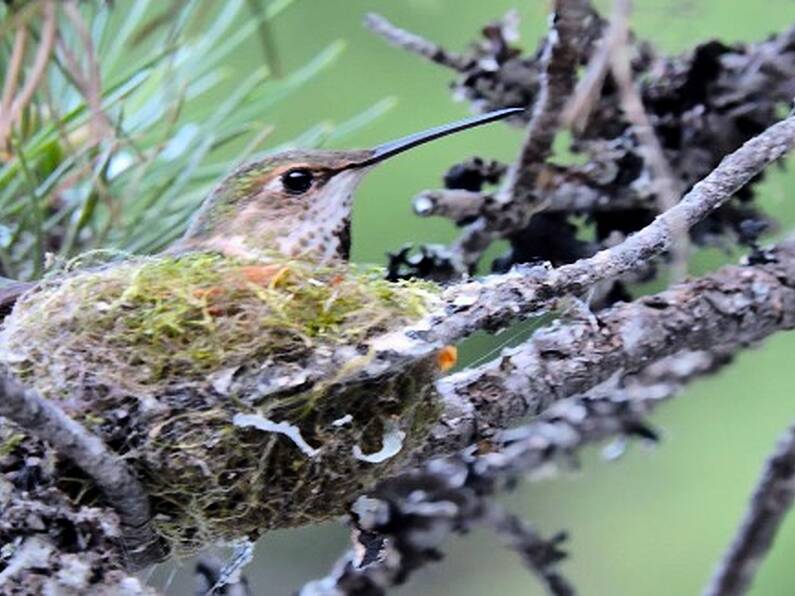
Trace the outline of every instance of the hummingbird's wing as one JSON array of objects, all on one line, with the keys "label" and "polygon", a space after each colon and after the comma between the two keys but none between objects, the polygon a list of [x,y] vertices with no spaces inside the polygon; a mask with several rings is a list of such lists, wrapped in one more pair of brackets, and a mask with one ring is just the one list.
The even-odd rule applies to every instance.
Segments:
[{"label": "hummingbird's wing", "polygon": [[18,298],[27,291],[36,285],[34,282],[23,282],[0,277],[0,321],[9,314]]}]

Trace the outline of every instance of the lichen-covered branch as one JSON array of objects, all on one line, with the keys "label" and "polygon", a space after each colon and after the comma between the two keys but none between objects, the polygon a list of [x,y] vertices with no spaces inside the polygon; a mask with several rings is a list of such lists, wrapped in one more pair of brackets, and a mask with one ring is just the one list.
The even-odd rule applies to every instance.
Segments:
[{"label": "lichen-covered branch", "polygon": [[704,596],[740,596],[747,593],[750,588],[757,570],[771,549],[777,533],[795,498],[795,426],[790,426],[781,438],[774,452],[767,461],[749,504],[748,509],[732,542],[709,585],[704,592]]},{"label": "lichen-covered branch", "polygon": [[493,208],[467,227],[451,249],[458,255],[465,271],[470,272],[493,241],[505,236],[508,229],[519,230],[525,226],[530,216],[544,198],[537,193],[538,183],[560,127],[562,112],[576,84],[577,67],[581,58],[584,36],[591,10],[589,0],[555,0],[551,20],[551,26],[540,60],[541,68],[540,85],[522,148],[515,164],[509,169]]},{"label": "lichen-covered branch", "polygon": [[[637,138],[640,152],[648,166],[650,175],[649,190],[654,194],[660,212],[666,211],[675,205],[681,196],[683,188],[672,169],[645,107],[636,83],[633,79],[631,48],[629,41],[629,18],[631,10],[630,0],[615,0],[611,21],[611,30],[617,39],[608,43],[611,47],[611,73],[618,88],[621,105],[625,118],[631,125],[632,134]],[[684,227],[678,230],[673,230],[674,237],[670,252],[672,258],[671,277],[674,282],[686,276],[689,253],[689,229]]]},{"label": "lichen-covered branch", "polygon": [[364,24],[374,33],[382,37],[391,44],[395,46],[457,71],[463,71],[468,65],[470,60],[463,56],[449,51],[440,46],[413,33],[395,26],[382,16],[375,13],[368,13],[365,17]]},{"label": "lichen-covered branch", "polygon": [[436,384],[446,404],[446,410],[428,445],[428,452],[449,453],[491,436],[526,414],[539,414],[554,402],[588,390],[615,375],[637,372],[649,363],[683,350],[707,350],[714,346],[744,346],[758,341],[779,330],[795,328],[795,240],[790,240],[765,253],[766,263],[749,266],[727,266],[713,274],[678,285],[659,294],[620,304],[578,321],[559,321],[538,331],[524,344],[506,351],[495,361],[448,376]]},{"label": "lichen-covered branch", "polygon": [[[562,167],[551,165],[546,173],[548,184],[544,213],[585,215],[649,209],[651,204],[648,196],[638,194],[634,188],[614,189],[605,188],[593,183],[575,167]],[[496,201],[494,193],[457,188],[423,190],[413,198],[412,205],[415,215],[422,217],[438,216],[447,218],[456,223],[471,221],[478,217],[482,212],[490,210]]]},{"label": "lichen-covered branch", "polygon": [[[649,44],[626,34],[626,7],[619,6],[608,27],[595,15],[583,31],[584,58],[589,64],[563,120],[574,129],[570,150],[588,162],[583,165],[562,165],[547,161],[544,175],[533,192],[544,197],[544,212],[530,217],[526,227],[514,230],[511,217],[500,217],[498,192],[483,186],[494,182],[451,179],[445,175],[445,190],[424,192],[421,197],[464,189],[481,194],[476,212],[477,195],[467,196],[466,218],[458,219],[459,209],[442,209],[439,214],[450,213],[460,226],[488,220],[505,223],[500,236],[510,241],[511,249],[492,263],[493,271],[506,272],[512,265],[547,260],[556,265],[567,264],[615,243],[617,238],[642,228],[667,204],[675,202],[658,182],[673,179],[682,190],[691,186],[716,166],[720,159],[775,122],[795,94],[795,27],[757,43],[728,45],[710,40],[678,56],[662,56]],[[496,23],[484,29],[484,37],[467,52],[472,64],[453,84],[455,98],[467,98],[478,111],[514,105],[533,106],[540,91],[542,50],[525,54],[516,45],[511,26]],[[750,245],[754,235],[771,226],[770,220],[751,202],[757,177],[738,191],[738,200],[723,205],[690,232],[690,240],[699,245],[721,243],[728,236]],[[415,259],[401,267],[405,275],[424,275],[432,279],[448,279],[463,261],[455,251],[425,246],[420,252],[432,253],[433,258]],[[596,237],[591,246],[580,247],[571,226],[573,216],[588,214]],[[635,81],[634,85],[603,84],[618,52],[629,62],[630,74],[624,69],[623,81]],[[627,90],[633,91],[633,115],[645,115],[646,142],[637,134],[638,126],[620,107]],[[433,202],[420,197],[421,215],[434,215]],[[659,139],[662,151],[649,151],[651,134]],[[538,238],[539,228],[547,231],[555,243]],[[683,247],[674,263],[681,275]],[[614,296],[623,294],[623,284],[616,283]],[[666,162],[673,176],[664,176]],[[648,264],[652,273],[660,260]]]},{"label": "lichen-covered branch", "polygon": [[[715,170],[699,183],[674,207],[658,217],[649,225],[618,245],[600,252],[590,258],[552,270],[542,267],[532,267],[493,277],[454,286],[445,293],[446,312],[431,320],[427,326],[410,329],[404,334],[411,347],[435,342],[447,343],[459,340],[478,329],[497,330],[518,316],[536,314],[556,299],[568,294],[582,293],[597,282],[625,273],[669,249],[672,241],[672,230],[693,226],[732,196],[735,192],[767,166],[787,153],[795,143],[795,116],[790,116],[767,130],[724,159]],[[385,352],[383,360],[390,358],[386,353],[393,339],[393,352],[408,352],[406,343],[401,344],[396,338],[386,338],[376,346]]]},{"label": "lichen-covered branch", "polygon": [[[268,329],[229,307],[243,296],[263,312],[255,282],[236,285],[223,264],[195,261],[195,278],[180,277],[180,290],[201,304],[203,323],[215,331],[222,316],[235,323],[217,343],[227,350],[243,343],[263,347],[238,359],[193,369],[206,327],[172,318],[163,327],[185,329],[191,356],[178,366],[157,342],[147,350],[139,337],[152,335],[138,325],[131,337],[136,357],[124,366],[109,357],[113,373],[97,383],[97,356],[125,313],[136,312],[148,324],[152,310],[113,299],[101,300],[105,327],[90,327],[100,342],[88,347],[80,331],[94,323],[87,297],[117,296],[132,272],[157,272],[157,258],[74,275],[83,294],[83,318],[72,316],[73,294],[61,293],[28,320],[51,335],[31,355],[27,378],[33,385],[56,369],[36,393],[0,378],[0,537],[11,546],[0,554],[2,580],[56,589],[60,580],[53,572],[85,570],[77,583],[81,589],[129,581],[134,568],[163,556],[148,526],[150,498],[159,532],[177,548],[236,538],[342,514],[352,497],[376,485],[353,509],[355,545],[327,578],[309,585],[304,594],[381,594],[438,558],[449,536],[480,524],[495,529],[518,554],[551,595],[572,595],[575,589],[562,575],[562,534],[542,538],[530,525],[495,505],[493,497],[535,469],[575,457],[579,448],[610,437],[656,439],[645,416],[690,380],[718,369],[733,353],[795,323],[795,239],[767,252],[754,249],[748,265],[729,267],[653,296],[626,302],[580,319],[569,315],[493,361],[437,381],[437,352],[477,331],[497,331],[523,319],[562,307],[571,298],[651,267],[705,220],[720,222],[718,235],[760,222],[761,215],[734,204],[727,222],[719,219],[735,193],[750,193],[748,185],[795,144],[795,115],[774,123],[795,92],[795,29],[755,45],[703,44],[691,56],[661,58],[647,45],[632,38],[624,0],[608,29],[586,0],[555,0],[549,32],[534,56],[514,47],[516,17],[484,28],[484,41],[458,54],[373,16],[367,25],[394,45],[455,71],[457,93],[479,110],[502,106],[528,106],[515,121],[529,121],[520,154],[512,167],[475,158],[448,171],[444,190],[426,192],[414,201],[418,215],[443,215],[465,229],[453,247],[425,248],[415,264],[420,276],[444,281],[471,271],[494,238],[509,239],[513,250],[495,269],[507,273],[448,287],[435,303],[437,289],[420,282],[385,289],[383,280],[369,279],[376,296],[404,297],[413,314],[404,320],[395,311],[359,314],[367,330],[325,342],[299,333],[286,345],[284,329],[304,326],[295,286],[281,303],[295,308]],[[759,495],[714,584],[742,592],[792,499],[791,470],[775,466],[791,454],[795,437],[773,459],[758,491],[787,486],[774,513]],[[38,51],[61,56],[96,113],[100,95],[98,69],[90,54],[86,74],[62,39],[49,39],[46,20]],[[296,261],[283,268],[295,282],[304,275],[324,315],[326,289],[350,298],[363,289]],[[585,158],[579,166],[550,162],[555,137],[573,93],[573,152]],[[199,570],[208,588],[235,582],[249,549],[227,566],[208,565]],[[0,105],[13,107],[27,30],[15,42]],[[595,226],[594,240],[579,240],[571,217],[586,212]],[[0,318],[26,286],[0,286]],[[130,378],[151,373],[142,360],[165,372],[144,390]],[[69,539],[93,545],[71,566]],[[85,44],[90,44],[73,2],[66,9]],[[87,410],[94,435],[65,415]],[[72,382],[63,411],[40,396],[54,397]],[[582,94],[575,93],[577,68],[590,61]],[[69,336],[69,368],[48,353],[57,344],[60,357]],[[418,302],[439,306],[415,325]],[[12,123],[0,114],[0,147]],[[545,241],[562,229],[572,232],[558,245]],[[173,280],[151,275],[171,297]],[[155,292],[143,285],[134,298],[146,302]],[[524,427],[506,430],[529,413],[535,417]],[[385,397],[363,409],[365,394]],[[282,350],[256,343],[276,337]],[[33,67],[25,87],[39,84]],[[65,523],[70,529],[61,536],[50,530]],[[60,8],[44,0],[45,16]]]},{"label": "lichen-covered branch", "polygon": [[[132,596],[154,595],[154,591],[147,588],[124,567],[129,561],[124,552],[124,539],[119,512],[107,504],[108,499],[98,491],[96,483],[75,464],[57,452],[50,443],[26,432],[7,418],[0,417],[0,541],[3,547],[0,557],[0,594],[128,594]],[[139,552],[138,563],[143,564],[147,556],[156,554]]]},{"label": "lichen-covered branch", "polygon": [[[402,583],[417,567],[437,561],[443,540],[463,524],[457,516],[453,524],[445,507],[458,502],[475,486],[479,495],[492,495],[533,471],[573,458],[582,447],[613,437],[637,437],[654,441],[657,435],[644,419],[660,403],[678,393],[685,383],[726,366],[735,352],[778,330],[795,327],[795,239],[764,253],[764,263],[726,267],[712,275],[680,285],[662,293],[601,312],[593,320],[561,321],[536,333],[525,345],[507,351],[493,363],[449,376],[437,384],[446,406],[441,423],[433,430],[426,449],[417,454],[418,470],[391,480],[373,493],[380,514],[371,519],[368,531],[382,535],[387,549],[378,562],[363,566],[351,552],[342,559],[328,577],[311,584],[306,594],[384,594],[389,587]],[[448,460],[427,460],[435,456],[453,453],[484,440],[490,445],[483,454],[473,447]],[[538,414],[531,423],[509,432],[504,429],[528,413]],[[454,514],[472,518],[472,511],[453,508]],[[478,510],[478,516],[489,508],[487,499]],[[553,539],[546,547],[558,549],[559,540]],[[428,535],[435,536],[432,548],[424,540]]]},{"label": "lichen-covered branch", "polygon": [[149,496],[134,474],[120,458],[111,452],[102,440],[88,432],[83,426],[69,417],[53,403],[43,398],[33,390],[27,389],[11,378],[2,375],[0,379],[0,415],[14,422],[27,431],[56,448],[61,455],[70,459],[95,481],[109,502],[119,514],[122,530],[123,551],[129,567],[134,569],[158,556],[160,545],[150,526]]},{"label": "lichen-covered branch", "polygon": [[[572,458],[581,447],[613,437],[638,437],[654,441],[657,435],[644,419],[660,403],[678,393],[685,383],[726,366],[735,352],[779,330],[795,328],[795,239],[764,253],[764,263],[726,267],[712,275],[682,284],[662,293],[600,312],[594,320],[562,321],[537,332],[526,344],[507,351],[492,363],[449,376],[436,384],[446,404],[442,419],[432,432],[425,449],[417,454],[418,470],[385,483],[371,495],[381,502],[381,512],[367,530],[384,536],[390,553],[367,567],[349,553],[328,577],[311,585],[325,589],[307,594],[354,594],[365,585],[364,594],[379,594],[400,583],[419,566],[437,561],[440,543],[464,522],[452,524],[442,504],[455,503],[474,486],[480,496],[490,496],[533,471]],[[530,412],[538,415],[532,422],[506,433],[504,429]],[[435,537],[432,549],[422,541],[429,533]],[[434,456],[457,453],[451,460],[432,460]],[[488,509],[487,500],[478,510],[478,515]],[[473,512],[454,511],[471,519]],[[486,440],[490,447],[478,455]]]},{"label": "lichen-covered branch", "polygon": [[585,0],[556,0],[551,17],[552,29],[548,35],[540,60],[542,67],[539,92],[534,104],[525,139],[518,160],[510,170],[503,191],[508,201],[520,200],[535,189],[545,163],[551,152],[554,139],[560,128],[562,112],[575,86],[577,70],[581,57],[584,31],[591,11],[590,1]]},{"label": "lichen-covered branch", "polygon": [[443,556],[441,547],[452,534],[464,534],[479,526],[490,527],[505,539],[507,546],[519,554],[523,561],[538,578],[551,596],[572,596],[574,592],[569,581],[560,573],[559,566],[566,556],[561,547],[566,535],[558,534],[548,538],[543,537],[530,525],[522,522],[493,502],[495,486],[482,481],[470,458],[454,458],[449,460],[438,460],[422,468],[383,484],[369,497],[360,498],[352,509],[354,547],[340,558],[328,576],[308,583],[300,592],[300,596],[383,596],[392,588],[403,584],[419,569],[439,561]]}]

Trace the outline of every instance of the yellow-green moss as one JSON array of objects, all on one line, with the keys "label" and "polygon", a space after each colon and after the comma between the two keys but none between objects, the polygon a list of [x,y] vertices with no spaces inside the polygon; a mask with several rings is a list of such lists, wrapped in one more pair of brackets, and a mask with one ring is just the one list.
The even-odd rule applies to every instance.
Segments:
[{"label": "yellow-green moss", "polygon": [[[0,362],[93,429],[135,466],[152,496],[156,527],[176,551],[189,552],[217,540],[229,540],[275,527],[294,526],[340,514],[351,498],[395,467],[417,445],[438,414],[431,381],[438,370],[434,360],[421,362],[404,371],[360,386],[337,386],[332,381],[310,391],[258,397],[261,375],[275,363],[301,370],[306,358],[401,327],[423,315],[436,302],[437,286],[424,282],[390,283],[382,280],[383,271],[343,265],[320,267],[312,263],[275,257],[265,262],[250,262],[208,253],[127,260],[48,281],[19,302],[0,330]],[[311,458],[283,435],[233,425],[236,413],[256,414],[294,425],[319,454]],[[396,427],[405,434],[404,453],[377,465],[353,457],[354,445],[364,453],[378,452],[387,429]],[[234,376],[234,385],[216,382],[223,375]]]},{"label": "yellow-green moss", "polygon": [[[45,287],[22,302],[3,333],[9,360],[27,361],[31,375],[51,358],[50,349],[56,348],[59,358],[70,352],[84,361],[87,374],[96,374],[101,366],[103,376],[116,379],[119,386],[140,391],[176,379],[181,381],[203,378],[214,371],[249,363],[254,359],[293,359],[319,345],[353,344],[400,322],[420,317],[434,293],[434,285],[423,282],[393,284],[381,279],[379,271],[345,267],[319,267],[303,261],[279,260],[265,264],[231,259],[212,254],[192,254],[187,256],[144,259],[113,265],[97,271],[79,273],[52,287]],[[39,351],[28,343],[34,329]],[[25,329],[19,341],[15,341],[17,329]]]},{"label": "yellow-green moss", "polygon": [[4,457],[13,452],[25,438],[25,434],[17,431],[16,433],[12,433],[0,443],[0,457]]}]

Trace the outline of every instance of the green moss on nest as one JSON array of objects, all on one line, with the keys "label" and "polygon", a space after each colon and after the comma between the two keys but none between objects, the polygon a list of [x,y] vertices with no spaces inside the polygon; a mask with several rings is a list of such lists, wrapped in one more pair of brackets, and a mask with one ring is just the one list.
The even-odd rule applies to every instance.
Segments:
[{"label": "green moss on nest", "polygon": [[[218,369],[250,363],[252,358],[290,359],[312,350],[318,344],[356,343],[396,323],[420,317],[432,295],[433,286],[420,282],[389,284],[371,270],[322,268],[300,261],[278,261],[262,265],[210,254],[194,254],[185,256],[132,261],[93,272],[80,273],[53,287],[46,287],[21,303],[4,334],[10,360],[27,360],[33,373],[51,358],[50,350],[56,346],[58,359],[71,352],[96,373],[96,367],[113,367],[101,374],[118,379],[118,383],[138,390],[170,381],[202,378]],[[40,352],[15,339],[15,330],[22,328],[25,342],[35,325]]]},{"label": "green moss on nest", "polygon": [[[431,382],[437,371],[435,362],[421,362],[401,374],[356,387],[339,387],[331,383],[320,393],[271,395],[263,402],[257,391],[262,374],[275,362],[301,368],[305,358],[344,344],[356,344],[421,317],[436,300],[437,286],[423,282],[393,284],[383,280],[380,271],[347,266],[321,267],[307,262],[275,258],[266,262],[253,262],[207,254],[130,260],[48,282],[20,301],[0,332],[0,362],[48,397],[61,400],[65,408],[97,432],[137,467],[153,498],[156,526],[178,552],[188,552],[214,541],[254,534],[263,529],[303,524],[339,514],[350,499],[400,463],[401,455],[375,464],[351,456],[354,445],[363,453],[377,452],[389,427],[405,433],[404,454],[420,441],[438,413]],[[231,421],[236,413],[260,414],[274,421],[292,424],[319,454],[310,457],[282,434],[235,426]]]}]

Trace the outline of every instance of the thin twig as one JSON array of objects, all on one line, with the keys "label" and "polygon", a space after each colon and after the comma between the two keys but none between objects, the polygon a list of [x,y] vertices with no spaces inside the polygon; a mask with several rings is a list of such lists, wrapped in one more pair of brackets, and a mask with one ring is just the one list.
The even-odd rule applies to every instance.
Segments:
[{"label": "thin twig", "polygon": [[622,0],[616,0],[612,17],[609,25],[592,56],[584,74],[578,83],[572,96],[564,109],[562,117],[563,125],[577,132],[585,130],[591,113],[597,103],[602,90],[604,81],[610,69],[611,58],[616,48],[626,42],[626,27],[619,17],[621,11],[617,9]]},{"label": "thin twig", "polygon": [[488,525],[507,542],[507,546],[519,554],[525,564],[539,580],[549,596],[575,596],[576,591],[573,585],[558,569],[558,564],[567,556],[559,547],[566,537],[566,533],[561,533],[549,539],[542,537],[534,527],[496,503],[490,502],[488,507],[489,511],[486,517]]},{"label": "thin twig", "polygon": [[110,121],[102,108],[102,84],[100,70],[96,58],[91,36],[79,10],[73,0],[68,1],[62,4],[67,17],[71,22],[81,41],[86,59],[86,68],[84,73],[76,57],[66,44],[62,36],[58,36],[58,46],[63,54],[70,73],[78,89],[84,97],[92,115],[91,122],[92,141],[97,143],[114,131]]},{"label": "thin twig", "polygon": [[[610,58],[612,73],[619,89],[622,107],[627,120],[631,123],[652,176],[651,184],[656,194],[659,211],[663,212],[673,207],[678,201],[683,190],[677,180],[653,127],[633,78],[629,42],[629,19],[632,7],[630,0],[615,0],[611,21],[611,25],[615,32],[615,42],[610,44],[612,51]],[[670,251],[672,256],[671,273],[672,282],[680,281],[687,273],[689,248],[688,228],[673,230],[675,237]]]},{"label": "thin twig", "polygon": [[541,58],[540,89],[535,102],[523,145],[516,163],[510,168],[496,197],[494,212],[498,215],[493,218],[482,218],[470,225],[455,243],[452,250],[459,254],[466,271],[470,271],[493,241],[506,236],[506,232],[522,229],[543,198],[537,195],[539,181],[545,170],[545,166],[561,124],[561,115],[575,87],[577,69],[580,59],[580,48],[590,12],[590,3],[586,0],[555,0],[550,29]]},{"label": "thin twig", "polygon": [[541,58],[542,70],[539,93],[533,107],[533,111],[518,160],[510,170],[501,193],[505,195],[505,201],[517,201],[536,188],[537,180],[552,149],[552,145],[561,125],[561,115],[575,87],[577,69],[580,59],[581,35],[590,12],[590,3],[585,0],[556,0],[554,4],[551,29]]},{"label": "thin twig", "polygon": [[457,222],[477,216],[482,206],[483,202],[493,198],[486,194],[462,189],[438,189],[424,191],[414,197],[412,201],[412,206],[415,214],[421,217],[438,216],[445,217]]},{"label": "thin twig", "polygon": [[251,592],[247,580],[243,574],[243,569],[252,561],[254,554],[254,543],[247,539],[234,545],[232,556],[226,562],[220,563],[209,557],[201,557],[196,566],[196,574],[201,583],[196,592],[197,596],[211,596],[222,594],[229,596],[250,596]]},{"label": "thin twig", "polygon": [[[576,167],[557,167],[547,171],[549,191],[546,195],[545,213],[587,214],[602,213],[640,209],[645,210],[653,209],[654,205],[648,196],[638,194],[632,188],[618,189],[610,192],[589,182]],[[496,199],[492,193],[442,188],[444,189],[427,189],[417,194],[412,201],[414,213],[421,217],[438,216],[448,218],[456,222],[477,217],[492,209]]]},{"label": "thin twig", "polygon": [[9,110],[0,114],[0,148],[7,147],[10,131],[14,123],[26,106],[30,103],[36,90],[44,77],[49,61],[56,35],[56,6],[52,0],[46,0],[41,3],[44,16],[44,21],[41,38],[30,73],[17,97],[13,101]]},{"label": "thin twig", "polygon": [[4,82],[2,97],[0,100],[0,114],[8,113],[18,84],[19,74],[24,58],[28,32],[27,27],[23,24],[18,27],[15,37],[10,61]]},{"label": "thin twig", "polygon": [[442,47],[413,33],[400,28],[394,25],[381,15],[374,13],[369,13],[365,16],[364,24],[374,33],[380,36],[392,45],[423,57],[433,62],[460,72],[465,70],[469,64],[469,60],[462,55],[447,51]]},{"label": "thin twig", "polygon": [[88,431],[54,404],[9,377],[0,376],[0,414],[19,425],[25,431],[50,444],[60,453],[71,460],[92,478],[103,492],[111,505],[118,512],[122,527],[125,554],[129,568],[133,570],[157,558],[160,545],[150,525],[150,510],[147,492],[123,460],[108,450],[103,441]]},{"label": "thin twig", "polygon": [[704,596],[740,596],[747,593],[753,581],[757,570],[771,549],[777,533],[795,498],[795,425],[792,425],[782,436],[775,450],[766,462],[765,467],[752,496],[745,515],[730,546],[719,565],[709,585],[704,592]]}]

